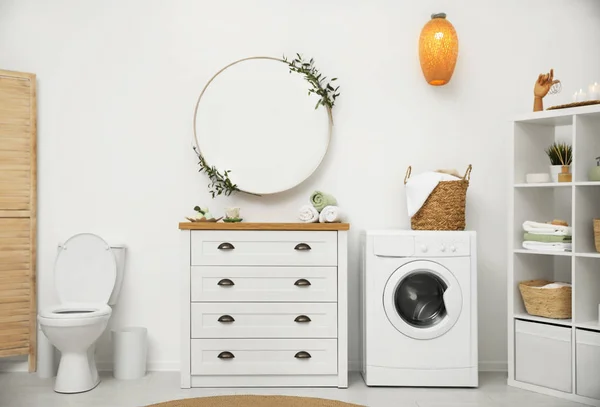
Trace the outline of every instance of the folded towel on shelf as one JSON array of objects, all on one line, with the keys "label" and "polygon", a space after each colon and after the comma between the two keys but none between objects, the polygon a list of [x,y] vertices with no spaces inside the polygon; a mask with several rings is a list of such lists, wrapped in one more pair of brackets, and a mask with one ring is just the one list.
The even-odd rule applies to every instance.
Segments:
[{"label": "folded towel on shelf", "polygon": [[333,205],[337,205],[337,201],[336,198],[329,194],[320,191],[316,191],[311,194],[310,198],[310,202],[319,213],[327,206]]},{"label": "folded towel on shelf", "polygon": [[317,223],[319,220],[319,214],[315,208],[311,205],[303,205],[299,210],[299,214],[298,216],[300,221],[306,223]]},{"label": "folded towel on shelf", "polygon": [[560,236],[572,236],[572,228],[568,226],[555,225],[548,223],[543,223],[531,221],[525,221],[523,224],[524,231],[534,234],[538,234]]},{"label": "folded towel on shelf", "polygon": [[526,232],[524,234],[524,240],[527,241],[546,242],[557,243],[563,242],[567,243],[571,243],[573,237],[569,236],[550,235],[542,234],[537,234]]},{"label": "folded towel on shelf", "polygon": [[339,207],[330,205],[324,208],[319,215],[319,223],[338,223],[342,222],[343,215]]},{"label": "folded towel on shelf", "polygon": [[540,251],[546,251],[559,252],[572,251],[572,243],[560,243],[544,242],[524,241],[522,244],[523,248],[531,250]]},{"label": "folded towel on shelf", "polygon": [[436,172],[425,172],[409,178],[405,184],[406,191],[408,215],[409,217],[413,217],[423,205],[440,181],[457,181],[462,179],[458,177],[444,173]]}]

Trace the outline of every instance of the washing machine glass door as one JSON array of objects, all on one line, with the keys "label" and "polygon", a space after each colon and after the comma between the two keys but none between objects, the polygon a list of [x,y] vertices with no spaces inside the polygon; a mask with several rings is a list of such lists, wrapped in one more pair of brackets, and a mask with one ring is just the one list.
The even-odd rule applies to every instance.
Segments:
[{"label": "washing machine glass door", "polygon": [[462,295],[458,281],[448,269],[436,262],[419,260],[404,265],[396,270],[391,276],[385,286],[383,299],[385,311],[388,319],[398,331],[412,338],[419,339],[432,339],[447,333],[457,321],[460,316],[462,305]]}]

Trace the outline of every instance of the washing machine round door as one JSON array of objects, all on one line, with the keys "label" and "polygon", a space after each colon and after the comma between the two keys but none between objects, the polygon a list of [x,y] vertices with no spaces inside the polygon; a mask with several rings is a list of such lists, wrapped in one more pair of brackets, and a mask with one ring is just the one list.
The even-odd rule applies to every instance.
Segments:
[{"label": "washing machine round door", "polygon": [[383,299],[385,312],[388,319],[396,329],[405,335],[415,339],[433,339],[446,333],[454,326],[460,316],[462,308],[462,295],[459,283],[453,274],[446,268],[437,262],[422,260],[418,260],[406,264],[400,267],[391,275],[386,284]]}]

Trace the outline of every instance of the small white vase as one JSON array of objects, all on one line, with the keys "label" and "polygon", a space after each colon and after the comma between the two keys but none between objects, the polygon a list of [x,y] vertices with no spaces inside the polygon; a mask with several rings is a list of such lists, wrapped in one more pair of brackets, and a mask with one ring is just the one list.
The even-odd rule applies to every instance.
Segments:
[{"label": "small white vase", "polygon": [[562,165],[550,165],[551,182],[557,183],[558,181],[558,174],[561,173],[562,167]]}]

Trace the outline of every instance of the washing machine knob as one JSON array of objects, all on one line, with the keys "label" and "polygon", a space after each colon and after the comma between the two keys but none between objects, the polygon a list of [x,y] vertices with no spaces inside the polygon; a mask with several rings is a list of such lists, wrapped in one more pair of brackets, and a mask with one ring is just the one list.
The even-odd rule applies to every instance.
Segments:
[{"label": "washing machine knob", "polygon": [[442,252],[445,252],[446,248],[445,245],[442,244],[440,248],[441,253]]},{"label": "washing machine knob", "polygon": [[425,253],[428,251],[428,247],[427,246],[423,244],[422,246],[421,244],[421,250],[424,254]]},{"label": "washing machine knob", "polygon": [[452,252],[456,252],[456,247],[455,246],[451,246],[450,249]]}]

